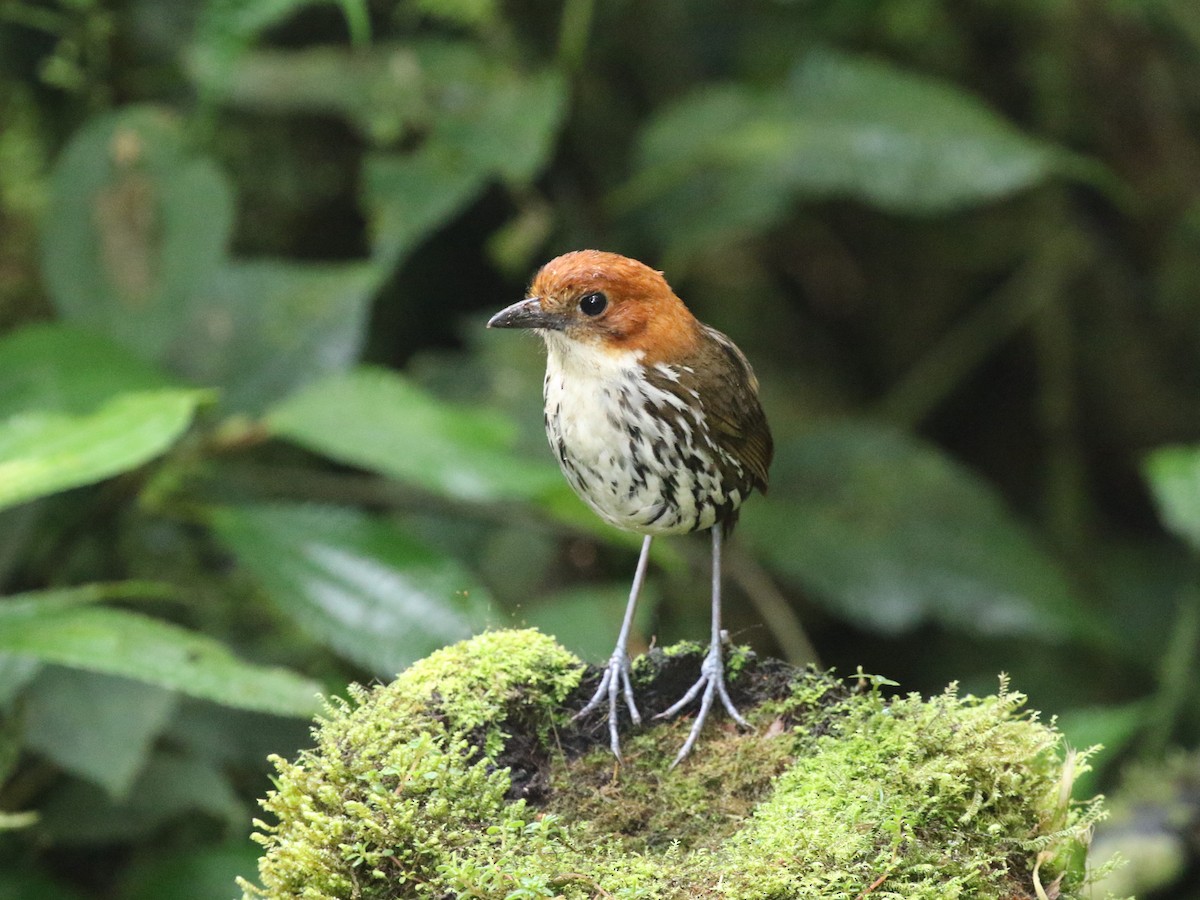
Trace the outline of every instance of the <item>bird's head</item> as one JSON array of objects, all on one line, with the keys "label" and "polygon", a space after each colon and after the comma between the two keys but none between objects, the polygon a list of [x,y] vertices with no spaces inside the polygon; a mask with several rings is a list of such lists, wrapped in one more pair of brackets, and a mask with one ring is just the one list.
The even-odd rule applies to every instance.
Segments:
[{"label": "bird's head", "polygon": [[488,327],[535,329],[552,345],[561,339],[602,352],[640,351],[645,364],[686,356],[696,345],[700,325],[670,288],[662,273],[632,259],[613,253],[591,250],[566,253],[545,264],[534,277],[526,298],[500,311],[489,320]]}]

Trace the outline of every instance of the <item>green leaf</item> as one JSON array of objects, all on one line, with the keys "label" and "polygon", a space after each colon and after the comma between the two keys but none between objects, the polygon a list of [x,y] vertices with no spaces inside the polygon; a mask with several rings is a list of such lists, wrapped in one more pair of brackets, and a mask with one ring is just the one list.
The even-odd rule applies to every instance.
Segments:
[{"label": "green leaf", "polygon": [[116,801],[90,782],[70,782],[54,791],[40,809],[39,831],[56,844],[73,845],[113,845],[146,836],[174,820],[199,829],[198,813],[210,817],[230,829],[244,827],[250,811],[235,793],[223,771],[212,763],[161,751],[153,757],[125,798]]},{"label": "green leaf", "polygon": [[[60,884],[32,868],[32,861],[24,861],[20,864],[13,863],[0,869],[0,897],[11,898],[30,898],[30,900],[84,900],[84,895],[72,888]],[[0,832],[4,827],[4,817],[0,815]],[[22,814],[12,814],[17,817]]]},{"label": "green leaf", "polygon": [[459,109],[439,121],[434,140],[453,149],[455,155],[470,160],[480,171],[499,174],[502,178],[519,185],[533,179],[546,163],[564,115],[567,98],[565,80],[556,72],[548,70],[526,76],[519,75],[510,68],[493,68],[488,72],[474,108],[466,111]]},{"label": "green leaf", "polygon": [[727,236],[757,230],[782,216],[793,201],[795,192],[772,159],[734,165],[728,148],[719,153],[717,147],[737,143],[739,136],[768,116],[773,106],[779,106],[778,91],[773,94],[739,85],[713,85],[663,110],[645,126],[638,143],[638,167],[632,180],[617,192],[613,201],[619,210],[633,209],[649,234],[669,227],[673,221],[678,229],[659,232],[670,237],[670,247],[691,246]]},{"label": "green leaf", "polygon": [[468,42],[429,41],[417,46],[429,87],[433,110],[427,144],[458,162],[461,167],[521,183],[535,176],[545,163],[566,109],[567,85],[561,74],[551,70],[523,74],[508,60],[486,56]]},{"label": "green leaf", "polygon": [[148,359],[165,360],[181,338],[180,327],[190,322],[195,292],[223,262],[234,216],[233,192],[222,174],[211,161],[194,156],[179,121],[163,109],[133,107],[92,119],[64,150],[55,168],[51,201],[43,230],[42,267],[51,297],[64,318],[102,332]]},{"label": "green leaf", "polygon": [[258,578],[276,605],[314,636],[344,656],[381,675],[393,675],[440,646],[469,636],[484,628],[487,598],[473,577],[455,559],[434,552],[389,523],[347,508],[310,506],[268,506],[219,507],[210,514],[215,532],[242,564]]},{"label": "green leaf", "polygon": [[100,786],[114,799],[124,796],[144,764],[154,741],[169,719],[176,703],[177,695],[152,685],[97,673],[52,667],[43,671],[27,695],[26,744],[63,768]]},{"label": "green leaf", "polygon": [[48,410],[69,413],[89,413],[120,394],[161,390],[179,386],[150,364],[101,335],[58,324],[32,325],[0,337],[0,420],[34,410]]},{"label": "green leaf", "polygon": [[553,497],[563,489],[563,480],[552,463],[533,463],[514,454],[515,430],[509,419],[487,410],[452,405],[435,399],[399,374],[381,369],[361,368],[345,374],[325,378],[270,410],[265,423],[272,433],[339,461],[385,474],[451,498],[470,501],[493,501],[503,499],[544,499]]},{"label": "green leaf", "polygon": [[38,674],[40,667],[37,661],[24,657],[13,656],[8,654],[0,654],[0,712],[7,710],[18,695]]},{"label": "green leaf", "polygon": [[524,75],[506,60],[490,59],[468,42],[425,41],[414,45],[428,100],[426,117],[415,122],[425,132],[421,144],[411,153],[379,155],[368,159],[364,173],[363,205],[371,215],[375,257],[392,265],[478,195],[489,181],[498,178],[520,185],[532,180],[546,165],[567,106],[567,84],[559,73],[549,70]]},{"label": "green leaf", "polygon": [[[38,815],[36,811],[16,812],[6,812],[0,811],[0,832],[25,829],[34,825],[38,820]],[[29,893],[19,891],[8,894],[4,893],[7,876],[0,876],[0,896],[30,896]],[[45,895],[40,893],[35,895],[42,899]],[[4,736],[0,741],[6,740],[8,736]]]},{"label": "green leaf", "polygon": [[382,271],[371,264],[301,265],[274,260],[229,262],[226,250],[233,214],[232,192],[212,163],[193,157],[180,127],[164,113],[139,107],[93,122],[76,138],[60,160],[43,249],[44,264],[52,295],[64,317],[101,331],[146,358],[156,359],[194,380],[222,387],[226,410],[252,414],[314,377],[350,366],[361,349],[368,306]]},{"label": "green leaf", "polygon": [[[387,270],[395,266],[420,242],[448,222],[496,178],[522,186],[534,178],[546,164],[567,109],[567,83],[560,73],[547,69],[524,74],[509,59],[491,56],[473,42],[420,39],[403,44],[353,48],[320,47],[291,51],[258,51],[242,55],[235,61],[202,48],[191,60],[192,75],[203,87],[226,102],[259,110],[317,112],[342,116],[378,146],[408,143],[411,150],[368,154],[363,169],[362,205],[370,220],[374,260]],[[472,0],[441,11],[453,15],[490,15],[491,5]]]},{"label": "green leaf", "polygon": [[1103,775],[1115,761],[1123,759],[1127,750],[1143,731],[1151,717],[1150,705],[1144,701],[1134,701],[1129,703],[1068,709],[1058,715],[1058,726],[1070,746],[1081,750],[1100,744],[1105,750],[1092,764],[1095,771],[1081,773],[1074,793],[1076,797],[1089,797],[1099,791],[1105,779]]},{"label": "green leaf", "polygon": [[806,53],[785,84],[766,89],[736,85],[707,86],[655,116],[641,135],[636,175],[616,196],[617,208],[636,209],[648,233],[669,225],[672,245],[694,245],[764,229],[786,214],[797,197],[850,196],[892,211],[923,214],[944,213],[996,199],[1028,188],[1058,173],[1081,173],[1084,164],[1065,151],[1024,134],[978,100],[951,85],[867,58],[817,48]]},{"label": "green leaf", "polygon": [[265,31],[303,10],[313,6],[335,5],[341,8],[353,43],[357,48],[365,45],[370,39],[369,19],[365,0],[210,0],[202,6],[196,33],[196,54],[206,57],[214,57],[213,66],[220,71],[231,72],[233,60]]},{"label": "green leaf", "polygon": [[1151,453],[1144,464],[1144,472],[1152,491],[1162,521],[1171,532],[1185,541],[1195,550],[1200,550],[1200,446],[1165,446]]},{"label": "green leaf", "polygon": [[179,748],[190,756],[228,767],[259,767],[269,754],[276,753],[287,756],[311,742],[310,722],[296,718],[287,718],[231,708],[184,698],[162,737],[170,746]]},{"label": "green leaf", "polygon": [[222,644],[174,625],[126,610],[94,607],[89,603],[100,595],[98,590],[31,592],[0,601],[0,652],[22,655],[76,669],[122,676],[233,707],[301,717],[310,715],[316,710],[318,685],[285,670],[251,665],[235,658]]},{"label": "green leaf", "polygon": [[65,609],[112,600],[142,600],[159,599],[171,593],[171,587],[165,584],[147,581],[124,581],[120,582],[102,582],[71,587],[27,592],[0,598],[0,603],[9,605],[0,609],[17,609],[21,604],[34,603],[45,609]]},{"label": "green leaf", "polygon": [[75,416],[35,412],[14,416],[0,423],[0,508],[104,479],[141,465],[166,451],[186,429],[204,392],[192,390],[172,390],[120,396],[101,407],[94,414]]},{"label": "green leaf", "polygon": [[237,876],[253,880],[257,874],[257,864],[261,849],[246,839],[235,843],[213,846],[194,844],[186,849],[174,852],[158,852],[142,855],[133,862],[120,895],[125,900],[211,900],[229,897]]},{"label": "green leaf", "polygon": [[98,481],[144,464],[167,450],[184,433],[206,392],[165,386],[165,379],[123,351],[100,338],[57,326],[33,326],[0,339],[0,509],[46,495]]},{"label": "green leaf", "polygon": [[453,25],[481,29],[488,26],[493,26],[498,17],[499,11],[498,0],[415,0],[413,5],[416,10],[432,18],[439,19]]},{"label": "green leaf", "polygon": [[902,70],[882,61],[819,50],[807,54],[794,71],[784,97],[796,121],[777,131],[768,124],[761,132],[747,135],[746,145],[768,153],[777,151],[789,177],[799,186],[814,193],[844,192],[896,211],[943,212],[1009,195],[1046,179],[1065,160],[1066,152],[1026,135],[975,98],[948,83]]},{"label": "green leaf", "polygon": [[249,42],[266,30],[303,10],[313,6],[346,5],[345,0],[211,0],[203,6],[203,16],[200,23],[199,40],[216,42],[233,39]]},{"label": "green leaf", "polygon": [[415,51],[407,45],[375,46],[363,47],[316,46],[297,50],[260,49],[231,56],[202,49],[189,58],[189,72],[200,87],[227,103],[265,113],[318,113],[342,116],[374,143],[389,143],[400,139],[413,121],[427,115],[426,86]]},{"label": "green leaf", "polygon": [[986,484],[939,452],[905,435],[862,424],[831,425],[790,439],[780,434],[770,497],[747,504],[742,517],[744,534],[777,570],[807,587],[845,618],[886,633],[909,630],[926,621],[936,621],[958,629],[985,635],[1027,634],[1050,638],[1097,636],[1095,623],[1079,604],[1062,573]]},{"label": "green leaf", "polygon": [[257,415],[269,404],[324,374],[344,370],[357,361],[363,342],[370,302],[379,280],[379,270],[371,264],[333,265],[304,265],[268,260],[229,264],[220,269],[196,298],[206,325],[196,328],[192,339],[172,351],[172,363],[194,381],[222,388],[220,403],[224,410]]},{"label": "green leaf", "polygon": [[455,157],[438,145],[426,145],[410,154],[379,154],[368,156],[364,162],[362,203],[371,220],[373,258],[386,268],[394,267],[421,241],[463,208],[482,190],[488,178],[485,171],[461,166]]},{"label": "green leaf", "polygon": [[[561,593],[551,598],[522,608],[515,617],[524,626],[532,626],[553,637],[583,659],[598,662],[609,659],[616,640],[618,627],[627,604],[630,586],[627,582],[607,585],[583,587]],[[647,635],[652,631],[651,615],[658,602],[658,593],[653,582],[644,585],[635,614],[635,634]],[[631,646],[631,651],[636,652],[636,647]]]}]

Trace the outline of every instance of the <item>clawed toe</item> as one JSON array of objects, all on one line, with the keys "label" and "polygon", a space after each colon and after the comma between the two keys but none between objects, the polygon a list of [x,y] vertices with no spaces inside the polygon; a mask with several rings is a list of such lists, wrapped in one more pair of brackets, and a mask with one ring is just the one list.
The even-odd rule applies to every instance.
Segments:
[{"label": "clawed toe", "polygon": [[610,747],[615,757],[621,761],[619,737],[619,698],[623,697],[631,719],[634,724],[640,724],[642,720],[634,698],[630,674],[631,666],[625,653],[614,653],[610,660],[599,685],[589,701],[573,718],[577,721],[598,708],[607,700]]},{"label": "clawed toe", "polygon": [[666,710],[658,714],[655,718],[669,718],[679,713],[699,696],[700,706],[688,736],[670,767],[674,768],[690,753],[696,743],[713,704],[714,697],[719,697],[725,709],[733,720],[746,729],[751,727],[732,702],[725,684],[723,664],[719,644],[711,648],[701,668],[701,676],[682,698]]}]

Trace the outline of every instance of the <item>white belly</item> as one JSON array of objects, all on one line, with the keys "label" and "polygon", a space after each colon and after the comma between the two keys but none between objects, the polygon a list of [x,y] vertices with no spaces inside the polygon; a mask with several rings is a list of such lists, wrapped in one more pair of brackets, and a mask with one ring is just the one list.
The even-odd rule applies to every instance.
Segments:
[{"label": "white belly", "polygon": [[[678,533],[710,528],[724,509],[738,506],[743,498],[739,489],[726,490],[714,459],[720,452],[698,424],[698,401],[689,405],[676,394],[645,381],[634,353],[582,352],[571,346],[560,350],[551,339],[545,385],[546,433],[568,481],[581,497],[600,517],[619,528],[650,534]],[[668,416],[654,413],[666,409]]]}]

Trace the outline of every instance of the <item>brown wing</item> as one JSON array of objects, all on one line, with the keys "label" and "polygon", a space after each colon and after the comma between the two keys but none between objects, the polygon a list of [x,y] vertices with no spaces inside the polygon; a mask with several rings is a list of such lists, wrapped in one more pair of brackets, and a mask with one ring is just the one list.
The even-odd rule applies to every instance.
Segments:
[{"label": "brown wing", "polygon": [[740,462],[750,472],[754,487],[765,494],[768,484],[768,471],[773,455],[773,442],[769,427],[758,397],[758,382],[747,359],[729,338],[715,329],[702,325],[704,338],[696,360],[691,364],[702,383],[697,387],[704,399],[704,407],[714,438],[723,449]]}]

